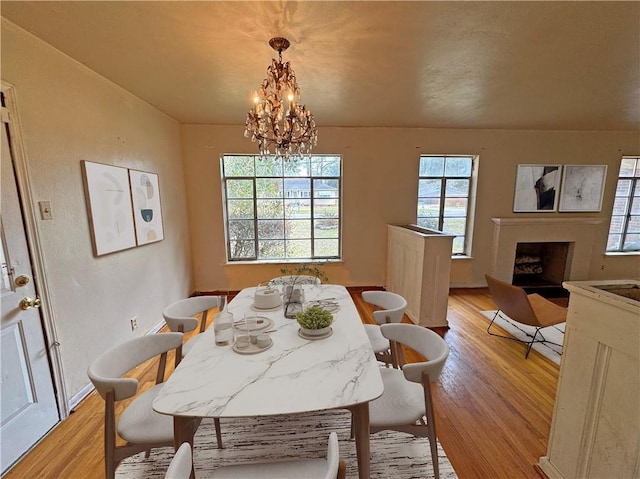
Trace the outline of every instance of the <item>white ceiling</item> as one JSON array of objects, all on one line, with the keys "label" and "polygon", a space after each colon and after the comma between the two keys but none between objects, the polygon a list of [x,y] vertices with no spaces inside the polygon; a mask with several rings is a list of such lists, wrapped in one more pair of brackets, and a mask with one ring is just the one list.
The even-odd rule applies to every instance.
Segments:
[{"label": "white ceiling", "polygon": [[267,44],[272,36],[286,36],[292,44],[282,57],[291,62],[301,89],[302,99],[321,126],[358,126],[599,130],[640,130],[640,2],[333,2],[116,1],[18,2],[2,0],[0,14],[181,122],[207,124],[243,124],[253,93],[266,75],[267,66],[277,55]]}]

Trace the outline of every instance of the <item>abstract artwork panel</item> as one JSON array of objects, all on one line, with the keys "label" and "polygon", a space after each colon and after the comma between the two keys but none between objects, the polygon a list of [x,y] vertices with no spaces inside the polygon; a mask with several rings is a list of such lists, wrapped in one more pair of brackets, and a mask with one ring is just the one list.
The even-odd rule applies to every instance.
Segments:
[{"label": "abstract artwork panel", "polygon": [[565,165],[564,168],[561,193],[560,198],[560,212],[569,212],[586,211],[597,212],[601,210],[607,167],[606,165]]},{"label": "abstract artwork panel", "polygon": [[136,246],[136,241],[129,184],[128,170],[124,168],[86,161],[82,161],[82,166],[85,184],[85,191],[91,228],[94,255],[98,256],[134,247]]},{"label": "abstract artwork panel", "polygon": [[157,174],[135,170],[129,170],[130,181],[131,185],[131,194],[133,201],[133,214],[135,222],[135,230],[138,246],[162,240],[164,238],[160,196],[158,176]]},{"label": "abstract artwork panel", "polygon": [[560,165],[518,165],[517,171],[513,211],[516,212],[548,212],[557,210],[558,200],[558,192],[560,184],[561,169]]}]

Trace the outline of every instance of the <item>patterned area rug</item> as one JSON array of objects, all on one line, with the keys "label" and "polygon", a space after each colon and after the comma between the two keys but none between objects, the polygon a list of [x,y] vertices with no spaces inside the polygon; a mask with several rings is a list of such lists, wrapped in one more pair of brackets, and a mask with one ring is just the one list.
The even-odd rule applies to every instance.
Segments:
[{"label": "patterned area rug", "polygon": [[[542,343],[534,343],[533,349],[554,362],[559,365],[562,353],[562,347],[566,322],[556,325],[541,329],[537,338],[540,339],[541,332],[546,342]],[[498,326],[516,338],[526,341],[530,341],[535,332],[535,328],[514,321],[507,316],[500,312],[494,324]],[[496,310],[491,311],[481,311],[481,314],[490,320],[494,317]],[[494,331],[493,326],[491,331]]]},{"label": "patterned area rug", "polygon": [[[209,476],[216,467],[225,464],[267,462],[310,457],[326,457],[327,442],[330,431],[336,431],[339,437],[340,457],[347,463],[347,478],[358,478],[355,441],[350,439],[350,412],[340,410],[294,416],[248,419],[221,420],[224,449],[217,450],[213,420],[203,420],[195,437],[194,459],[196,478],[203,479]],[[428,440],[396,432],[380,432],[371,436],[371,479],[422,479],[434,477]],[[116,472],[116,479],[162,479],[173,454],[173,448],[152,449],[150,458],[144,459],[144,452],[123,460]],[[458,478],[442,448],[438,444],[440,475],[442,479]]]}]

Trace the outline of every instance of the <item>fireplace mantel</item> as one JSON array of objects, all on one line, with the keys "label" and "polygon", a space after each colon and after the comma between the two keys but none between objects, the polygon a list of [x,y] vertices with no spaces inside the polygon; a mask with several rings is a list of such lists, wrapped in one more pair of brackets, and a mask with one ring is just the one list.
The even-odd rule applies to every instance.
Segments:
[{"label": "fireplace mantel", "polygon": [[494,225],[494,231],[492,249],[491,275],[503,281],[511,283],[513,279],[513,268],[517,243],[536,242],[564,242],[571,243],[568,256],[564,280],[580,281],[588,279],[595,233],[605,220],[597,218],[534,218],[492,218]]}]

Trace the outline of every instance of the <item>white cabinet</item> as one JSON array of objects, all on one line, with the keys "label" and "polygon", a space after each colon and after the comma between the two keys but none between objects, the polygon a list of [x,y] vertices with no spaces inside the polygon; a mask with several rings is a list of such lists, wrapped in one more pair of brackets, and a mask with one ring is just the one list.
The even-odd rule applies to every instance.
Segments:
[{"label": "white cabinet", "polygon": [[413,225],[388,225],[386,290],[400,294],[407,300],[406,314],[414,323],[429,327],[448,327],[447,311],[449,288],[453,235],[423,228]]},{"label": "white cabinet", "polygon": [[564,282],[563,286],[570,291],[570,298],[562,359],[547,454],[540,458],[538,466],[551,479],[594,478],[637,478],[640,471],[640,297],[640,282],[634,280],[622,281],[605,281]]}]

